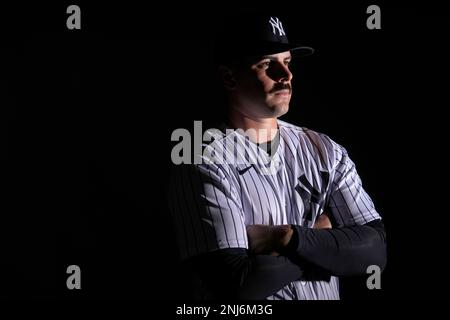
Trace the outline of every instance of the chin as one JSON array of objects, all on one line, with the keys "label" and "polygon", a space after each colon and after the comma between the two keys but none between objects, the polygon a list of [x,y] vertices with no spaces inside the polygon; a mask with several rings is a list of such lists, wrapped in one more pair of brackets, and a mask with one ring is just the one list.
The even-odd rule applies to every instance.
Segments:
[{"label": "chin", "polygon": [[289,104],[279,104],[272,107],[273,118],[274,117],[279,117],[287,113],[289,109]]}]

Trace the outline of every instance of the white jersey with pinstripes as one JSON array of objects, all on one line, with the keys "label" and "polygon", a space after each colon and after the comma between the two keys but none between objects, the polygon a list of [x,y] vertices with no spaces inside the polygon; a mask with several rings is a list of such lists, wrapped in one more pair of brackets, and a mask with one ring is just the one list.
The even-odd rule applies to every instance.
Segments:
[{"label": "white jersey with pinstripes", "polygon": [[[328,136],[278,120],[279,134],[279,145],[272,157],[255,144],[251,143],[241,134],[235,131],[224,133],[205,147],[214,154],[219,150],[229,154],[230,146],[240,145],[235,149],[233,161],[213,161],[203,153],[203,163],[199,164],[178,166],[180,170],[172,176],[170,206],[176,230],[181,258],[185,259],[202,253],[227,248],[248,248],[246,226],[253,224],[277,225],[282,224],[295,224],[310,227],[314,225],[315,220],[324,210],[331,215],[337,227],[359,225],[381,218],[375,209],[373,202],[363,188],[354,164],[343,147],[331,140]],[[339,299],[338,279],[332,276],[330,281],[294,281],[267,299],[301,300],[330,299]]]}]

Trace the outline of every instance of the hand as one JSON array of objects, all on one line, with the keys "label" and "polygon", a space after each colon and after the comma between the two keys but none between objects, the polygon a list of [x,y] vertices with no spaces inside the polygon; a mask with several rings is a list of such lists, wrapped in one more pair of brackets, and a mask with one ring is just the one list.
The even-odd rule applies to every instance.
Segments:
[{"label": "hand", "polygon": [[317,217],[314,225],[313,228],[318,229],[331,229],[332,227],[331,221],[326,213],[322,213],[321,215]]},{"label": "hand", "polygon": [[[246,227],[249,241],[249,248],[252,253],[257,254],[262,254],[279,255],[278,252],[280,249],[288,244],[293,234],[293,230],[291,225],[278,225],[274,226],[268,225],[250,225]],[[318,229],[331,229],[332,227],[331,221],[326,213],[323,213],[317,217],[313,228]]]},{"label": "hand", "polygon": [[278,255],[277,251],[288,244],[291,238],[293,233],[293,228],[289,225],[278,225],[274,226],[266,225],[248,225],[247,228],[247,233],[249,241],[249,248],[252,253],[257,254],[265,254]]}]

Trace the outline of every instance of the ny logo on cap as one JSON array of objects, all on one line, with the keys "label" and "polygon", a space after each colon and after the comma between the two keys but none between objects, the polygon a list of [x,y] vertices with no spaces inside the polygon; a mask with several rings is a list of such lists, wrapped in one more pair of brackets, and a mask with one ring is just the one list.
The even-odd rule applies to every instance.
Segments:
[{"label": "ny logo on cap", "polygon": [[272,27],[272,31],[275,36],[276,34],[276,30],[274,29],[277,29],[279,33],[279,36],[284,36],[286,35],[281,22],[277,17],[270,17],[269,23],[270,23]]}]

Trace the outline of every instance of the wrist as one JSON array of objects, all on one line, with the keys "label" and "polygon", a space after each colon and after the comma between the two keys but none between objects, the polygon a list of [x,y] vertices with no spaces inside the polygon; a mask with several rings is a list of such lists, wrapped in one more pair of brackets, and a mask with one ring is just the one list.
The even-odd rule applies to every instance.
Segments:
[{"label": "wrist", "polygon": [[288,256],[297,251],[298,246],[299,242],[299,237],[297,229],[292,225],[289,225],[289,230],[286,230],[286,234],[283,242],[283,246],[281,246],[279,252],[281,255]]},{"label": "wrist", "polygon": [[275,227],[273,237],[276,244],[277,249],[281,249],[285,247],[289,244],[294,233],[293,227],[290,225],[281,225]]},{"label": "wrist", "polygon": [[286,228],[285,234],[282,240],[282,244],[281,242],[282,247],[287,247],[290,242],[292,238],[294,231],[292,225],[287,225]]}]

